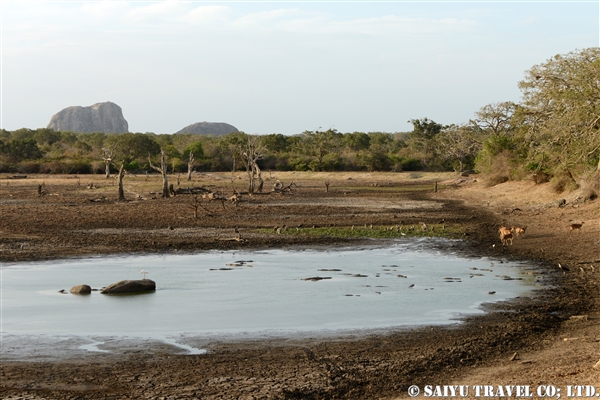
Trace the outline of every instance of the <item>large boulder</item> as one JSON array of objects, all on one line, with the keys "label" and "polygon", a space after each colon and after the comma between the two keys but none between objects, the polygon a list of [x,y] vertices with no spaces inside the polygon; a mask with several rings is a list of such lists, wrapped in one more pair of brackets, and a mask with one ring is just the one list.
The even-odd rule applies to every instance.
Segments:
[{"label": "large boulder", "polygon": [[104,288],[100,293],[107,294],[132,293],[139,293],[155,291],[156,290],[156,286],[155,282],[149,279],[143,279],[141,280],[123,280],[112,284]]},{"label": "large boulder", "polygon": [[90,294],[92,290],[90,286],[88,285],[82,284],[84,285],[80,285],[74,286],[70,289],[70,293],[75,294]]},{"label": "large boulder", "polygon": [[209,122],[203,121],[205,122],[200,122],[189,125],[175,133],[177,134],[186,133],[196,134],[211,135],[224,135],[228,134],[232,132],[240,132],[237,128],[231,125],[226,123]]},{"label": "large boulder", "polygon": [[87,107],[75,106],[68,107],[53,115],[50,122],[47,127],[56,131],[89,132],[121,133],[128,132],[128,122],[124,119],[121,107],[114,103],[110,102],[102,102]]}]

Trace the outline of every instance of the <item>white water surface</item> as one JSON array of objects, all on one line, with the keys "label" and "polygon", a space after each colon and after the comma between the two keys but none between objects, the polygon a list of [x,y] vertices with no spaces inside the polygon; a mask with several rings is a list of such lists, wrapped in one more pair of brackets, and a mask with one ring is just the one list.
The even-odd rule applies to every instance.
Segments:
[{"label": "white water surface", "polygon": [[[426,244],[433,239],[416,239],[391,244],[385,247],[368,247],[321,250],[285,250],[208,252],[184,255],[160,255],[95,258],[46,262],[6,264],[2,266],[2,333],[10,335],[72,335],[86,337],[174,337],[178,335],[277,333],[354,330],[453,323],[459,315],[482,313],[480,304],[527,295],[536,288],[533,276],[522,273],[523,265],[499,262],[485,258],[466,258],[432,249]],[[154,293],[134,295],[105,295],[95,291],[88,295],[60,294],[59,290],[82,284],[98,289],[123,279],[142,279],[141,269],[149,271],[147,278],[156,281],[157,289]],[[313,276],[332,277],[318,282],[301,280]],[[242,266],[226,266],[236,261],[246,261]],[[338,269],[342,271],[319,271],[319,269]],[[506,275],[518,279],[506,281]],[[356,273],[367,277],[354,277]]]}]

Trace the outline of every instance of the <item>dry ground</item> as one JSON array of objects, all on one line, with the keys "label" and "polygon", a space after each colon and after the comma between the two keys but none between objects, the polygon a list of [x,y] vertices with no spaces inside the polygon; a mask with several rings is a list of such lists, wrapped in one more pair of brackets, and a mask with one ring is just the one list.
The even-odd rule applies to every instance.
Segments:
[{"label": "dry ground", "polygon": [[[198,219],[194,218],[191,196],[151,199],[160,186],[159,177],[126,176],[127,202],[116,202],[116,186],[98,176],[44,176],[0,180],[0,260],[7,262],[126,252],[183,252],[219,248],[261,248],[346,243],[362,240],[327,236],[276,234],[273,226],[327,227],[417,225],[421,222],[459,227],[464,240],[456,250],[480,256],[528,260],[542,271],[549,288],[535,297],[490,306],[490,314],[467,319],[460,327],[423,328],[409,331],[379,333],[343,339],[248,341],[236,343],[212,342],[208,355],[188,356],[166,351],[134,352],[63,359],[57,362],[3,361],[0,370],[0,393],[3,398],[89,399],[202,398],[211,399],[250,398],[345,399],[405,398],[409,385],[490,384],[557,385],[593,384],[600,391],[600,370],[593,367],[600,359],[600,202],[577,199],[577,193],[555,194],[548,184],[537,185],[527,182],[510,182],[488,188],[480,178],[458,178],[452,174],[392,173],[274,173],[264,186],[269,192],[275,179],[299,184],[292,193],[247,196],[236,206],[204,201]],[[234,188],[243,189],[245,181],[226,174],[200,174],[192,184],[231,194]],[[527,226],[526,235],[511,246],[501,246],[496,230],[502,224]],[[569,223],[585,221],[582,232],[569,233]],[[45,194],[38,197],[37,188],[43,181]],[[440,191],[433,194],[434,182],[438,180]],[[240,230],[241,240],[236,240],[235,227]],[[330,192],[325,191],[325,181],[330,182]],[[563,197],[567,205],[557,206]],[[558,263],[569,269],[560,271]]]}]

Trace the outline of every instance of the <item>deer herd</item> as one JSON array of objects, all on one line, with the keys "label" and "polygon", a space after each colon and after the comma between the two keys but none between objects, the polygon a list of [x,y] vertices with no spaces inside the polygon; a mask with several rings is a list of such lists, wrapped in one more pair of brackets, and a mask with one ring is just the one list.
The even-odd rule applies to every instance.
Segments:
[{"label": "deer herd", "polygon": [[[499,236],[501,241],[503,245],[513,245],[513,238],[519,238],[525,235],[527,228],[526,226],[520,227],[514,227],[516,226],[509,227],[502,225],[499,229]],[[574,223],[569,225],[569,232],[577,231],[580,232],[584,222],[579,223]]]}]

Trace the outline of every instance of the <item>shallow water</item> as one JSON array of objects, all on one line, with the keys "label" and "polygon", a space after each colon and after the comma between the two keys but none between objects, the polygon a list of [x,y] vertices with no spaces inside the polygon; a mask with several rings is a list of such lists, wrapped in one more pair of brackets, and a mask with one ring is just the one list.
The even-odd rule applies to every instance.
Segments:
[{"label": "shallow water", "polygon": [[[210,252],[188,255],[110,257],[42,263],[10,264],[2,266],[2,330],[4,334],[165,336],[174,334],[243,333],[270,331],[308,331],[377,328],[449,323],[460,314],[481,313],[480,303],[506,299],[527,294],[535,287],[532,275],[521,275],[521,266],[482,258],[465,258],[428,249],[427,240],[401,242],[385,247],[346,248],[327,251],[310,250],[300,251],[273,250],[256,252]],[[58,291],[83,283],[99,289],[121,279],[142,279],[139,269],[150,271],[146,278],[156,281],[157,292],[140,295],[116,296],[94,292],[90,295],[62,294]],[[316,276],[332,278],[314,282],[301,279]],[[246,261],[242,266],[230,266],[236,261]],[[319,271],[319,269],[338,269],[342,271]],[[523,280],[506,280],[506,276]]]}]

